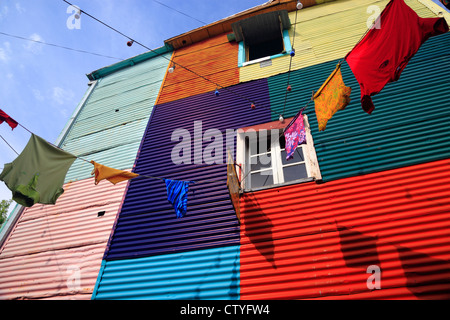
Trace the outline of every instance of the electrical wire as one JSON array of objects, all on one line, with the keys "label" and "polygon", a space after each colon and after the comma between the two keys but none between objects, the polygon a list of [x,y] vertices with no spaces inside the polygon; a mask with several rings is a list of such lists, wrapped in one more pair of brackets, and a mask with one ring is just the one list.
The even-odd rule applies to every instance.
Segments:
[{"label": "electrical wire", "polygon": [[[227,87],[225,87],[186,67],[159,53],[136,40],[128,36],[116,29],[81,9],[79,9],[81,14],[82,13],[91,18],[110,29],[121,35],[131,41],[154,53],[158,56],[160,56],[173,64],[182,68],[198,77],[203,79],[213,84],[218,88],[222,89],[229,92],[234,95],[248,102],[253,105],[257,105],[255,101],[248,98],[234,91]],[[66,0],[61,0],[70,5],[75,6]],[[271,111],[271,109],[263,105],[263,107]]]},{"label": "electrical wire", "polygon": [[[295,53],[295,42],[296,32],[297,18],[298,10],[296,10],[294,27],[294,31],[292,47]],[[290,79],[291,71],[293,57],[294,56],[290,55],[290,62],[289,66],[287,83],[287,87],[289,87],[290,83]],[[283,112],[282,112],[281,116],[284,117],[285,109],[287,101],[288,90],[286,88],[285,97],[283,108]]]},{"label": "electrical wire", "polygon": [[152,0],[152,1],[157,3],[163,6],[181,14],[185,16],[195,20],[201,23],[206,25],[207,23],[197,19],[197,18],[191,16],[178,10],[167,5],[161,2],[156,0]]},{"label": "electrical wire", "polygon": [[113,59],[121,61],[125,59],[123,59],[119,58],[105,55],[87,51],[72,48],[54,44],[41,41],[23,37],[6,33],[4,32],[0,32],[1,35],[5,35],[6,36],[37,43],[41,44],[55,47],[64,49],[81,53],[89,54],[102,57],[107,58]]}]

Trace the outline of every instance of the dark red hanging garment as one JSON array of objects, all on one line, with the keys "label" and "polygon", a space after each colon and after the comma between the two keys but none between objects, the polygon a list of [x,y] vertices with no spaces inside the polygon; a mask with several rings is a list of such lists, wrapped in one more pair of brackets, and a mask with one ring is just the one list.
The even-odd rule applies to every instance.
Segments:
[{"label": "dark red hanging garment", "polygon": [[390,0],[371,30],[366,35],[347,55],[345,59],[349,65],[361,88],[361,99],[362,107],[369,115],[375,109],[371,97],[380,92],[387,83],[397,81],[409,61],[429,37],[448,32],[449,28],[445,18],[422,18],[402,0]]},{"label": "dark red hanging garment", "polygon": [[0,108],[0,124],[6,121],[12,129],[16,128],[18,124],[18,122],[13,119],[3,111]]}]

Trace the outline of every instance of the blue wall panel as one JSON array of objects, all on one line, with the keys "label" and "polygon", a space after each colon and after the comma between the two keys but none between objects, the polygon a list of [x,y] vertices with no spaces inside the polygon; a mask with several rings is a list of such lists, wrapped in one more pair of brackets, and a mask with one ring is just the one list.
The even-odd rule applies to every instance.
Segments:
[{"label": "blue wall panel", "polygon": [[190,300],[198,299],[211,300],[228,300],[239,299],[239,254],[240,250],[239,246],[229,246],[225,247],[202,250],[197,250],[183,253],[167,254],[142,258],[108,261],[103,261],[102,271],[94,293],[92,299],[97,300],[107,299],[134,300],[173,300],[177,299]]}]

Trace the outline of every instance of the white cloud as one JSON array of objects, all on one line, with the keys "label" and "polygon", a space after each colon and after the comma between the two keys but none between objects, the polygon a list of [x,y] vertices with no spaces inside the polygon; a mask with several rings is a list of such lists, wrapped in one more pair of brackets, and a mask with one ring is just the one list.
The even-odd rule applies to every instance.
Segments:
[{"label": "white cloud", "polygon": [[7,62],[9,61],[11,53],[11,49],[10,44],[9,42],[4,42],[2,47],[0,47],[0,61]]},{"label": "white cloud", "polygon": [[28,51],[33,52],[31,53],[38,54],[42,52],[42,50],[43,44],[36,42],[37,41],[43,42],[43,39],[39,34],[35,33],[28,38],[32,40],[33,41],[28,41],[23,47]]},{"label": "white cloud", "polygon": [[17,2],[15,5],[16,10],[20,13],[24,13],[26,10],[22,7],[20,3]]},{"label": "white cloud", "polygon": [[5,4],[4,6],[0,8],[0,20],[7,15],[9,10],[7,6]]},{"label": "white cloud", "polygon": [[72,90],[66,90],[60,87],[54,87],[53,90],[52,97],[53,101],[59,105],[62,105],[70,101],[74,98],[74,94]]},{"label": "white cloud", "polygon": [[40,101],[44,101],[45,98],[44,97],[40,91],[41,90],[36,89],[32,89],[32,92],[36,100]]}]

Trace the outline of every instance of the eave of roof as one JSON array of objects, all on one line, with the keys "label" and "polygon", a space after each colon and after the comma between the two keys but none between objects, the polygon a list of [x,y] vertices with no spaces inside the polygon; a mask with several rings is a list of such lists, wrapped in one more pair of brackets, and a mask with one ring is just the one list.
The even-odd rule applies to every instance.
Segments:
[{"label": "eave of roof", "polygon": [[[165,44],[175,49],[177,49],[227,32],[232,32],[231,24],[242,19],[268,12],[283,10],[292,11],[296,9],[297,0],[271,0],[263,4],[246,10],[218,21],[212,23],[171,38],[165,41]],[[302,0],[303,8],[315,5],[319,2],[315,0]]]},{"label": "eave of roof", "polygon": [[[231,24],[242,19],[268,12],[283,10],[291,11],[296,10],[297,0],[270,0],[263,4],[246,10],[236,14],[212,23],[187,32],[164,41],[164,46],[139,55],[102,68],[87,74],[88,79],[91,81],[99,79],[124,68],[134,65],[141,62],[183,47],[227,32],[232,32]],[[322,2],[326,2],[328,0],[301,0],[304,8],[312,6]]]}]

